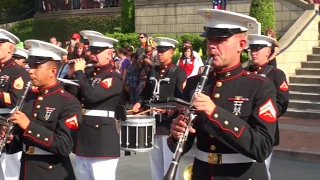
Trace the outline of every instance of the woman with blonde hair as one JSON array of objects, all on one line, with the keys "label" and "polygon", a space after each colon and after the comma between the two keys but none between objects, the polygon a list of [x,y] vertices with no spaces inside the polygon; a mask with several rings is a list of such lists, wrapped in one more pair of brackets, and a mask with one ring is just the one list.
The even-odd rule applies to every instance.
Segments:
[{"label": "woman with blonde hair", "polygon": [[279,47],[277,39],[275,30],[271,29],[273,28],[268,28],[267,30],[266,28],[265,35],[270,37],[274,39],[275,39],[275,43],[273,43],[272,50],[271,54],[269,58],[269,62],[268,64],[273,66],[276,67],[277,67],[276,56],[277,56],[279,51]]}]

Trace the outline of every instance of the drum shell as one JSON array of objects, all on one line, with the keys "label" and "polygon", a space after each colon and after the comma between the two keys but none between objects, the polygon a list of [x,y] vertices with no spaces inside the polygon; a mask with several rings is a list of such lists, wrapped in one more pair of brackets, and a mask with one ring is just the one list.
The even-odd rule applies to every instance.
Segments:
[{"label": "drum shell", "polygon": [[120,137],[120,146],[121,150],[137,152],[142,152],[151,150],[154,146],[155,124],[155,118],[150,116],[142,115],[128,115],[126,121],[119,121]]}]

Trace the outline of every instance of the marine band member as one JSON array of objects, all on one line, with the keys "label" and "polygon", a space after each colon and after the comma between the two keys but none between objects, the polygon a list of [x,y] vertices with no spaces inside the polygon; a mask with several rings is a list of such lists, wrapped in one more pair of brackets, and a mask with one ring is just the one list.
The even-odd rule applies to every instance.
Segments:
[{"label": "marine band member", "polygon": [[[24,88],[29,78],[29,76],[25,69],[19,66],[14,60],[13,55],[16,49],[15,45],[20,43],[19,38],[14,35],[6,30],[0,29],[0,93],[0,116],[7,117],[11,111],[15,106],[18,100],[21,96],[23,94]],[[16,180],[19,178],[20,162],[22,152],[18,151],[14,154],[8,154],[4,152],[1,157],[1,161],[0,180]]]},{"label": "marine band member", "polygon": [[[276,90],[273,83],[269,79],[244,70],[240,63],[240,56],[247,43],[247,34],[248,28],[255,28],[259,26],[255,18],[237,13],[226,11],[207,9],[200,9],[197,13],[206,19],[206,23],[205,32],[201,35],[207,39],[207,44],[208,54],[214,56],[213,65],[214,71],[210,75],[202,93],[196,94],[193,103],[197,110],[197,116],[195,119],[185,146],[183,152],[187,153],[193,144],[194,138],[197,138],[197,147],[193,164],[192,179],[195,180],[212,179],[219,180],[230,179],[247,180],[251,179],[268,180],[265,161],[269,156],[272,151],[274,143],[274,136],[277,123]],[[173,122],[171,126],[171,135],[167,143],[173,152],[176,148],[178,139],[184,131],[186,125],[183,115],[179,115]],[[199,80],[201,76],[196,76],[188,79],[183,95],[183,100],[190,101]]]},{"label": "marine band member", "polygon": [[[274,39],[267,36],[261,35],[251,34],[253,35],[249,35],[248,40],[249,48],[253,64],[249,67],[245,69],[256,74],[259,74],[272,80],[276,88],[277,93],[276,98],[276,102],[278,114],[278,118],[282,116],[286,111],[288,107],[289,103],[289,90],[287,81],[285,73],[283,71],[268,64],[272,49],[272,44],[276,42]],[[279,132],[279,127],[277,122],[274,146],[280,145],[279,144],[280,137]],[[269,168],[271,162],[272,152],[266,161],[268,172],[269,179],[271,179]]]},{"label": "marine band member", "polygon": [[81,106],[79,101],[73,96],[64,90],[62,83],[58,82],[57,78],[57,74],[60,66],[61,56],[67,54],[67,51],[55,45],[45,42],[37,40],[28,40],[25,42],[30,44],[29,57],[25,62],[30,66],[29,74],[33,85],[38,88],[33,88],[26,97],[24,106],[22,111],[15,111],[9,119],[19,127],[14,132],[15,138],[7,148],[13,152],[20,149],[19,144],[21,144],[23,150],[20,173],[20,180],[64,180],[66,179],[75,180],[75,176],[69,156],[73,149],[74,141],[72,134],[76,131],[81,120]]},{"label": "marine band member", "polygon": [[82,102],[83,112],[83,123],[80,125],[77,137],[77,143],[75,148],[76,160],[77,178],[80,180],[95,180],[106,179],[114,180],[118,161],[120,156],[120,141],[117,126],[117,122],[115,118],[115,111],[120,99],[120,93],[122,90],[122,80],[120,75],[114,71],[112,62],[113,48],[113,44],[119,40],[88,32],[83,34],[89,41],[89,50],[91,53],[91,60],[97,62],[92,73],[85,73],[85,68],[86,62],[80,59],[76,60],[74,64],[69,66],[68,78],[73,78],[79,85],[78,89],[74,90],[68,89]]}]

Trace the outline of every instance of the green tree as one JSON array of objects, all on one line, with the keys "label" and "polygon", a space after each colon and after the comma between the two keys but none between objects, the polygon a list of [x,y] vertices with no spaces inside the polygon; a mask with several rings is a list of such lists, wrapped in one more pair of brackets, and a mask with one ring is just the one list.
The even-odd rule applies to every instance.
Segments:
[{"label": "green tree", "polygon": [[274,0],[252,0],[251,5],[250,12],[250,16],[254,17],[258,20],[257,21],[261,23],[261,34],[264,34],[264,31],[269,28],[275,29],[275,24],[274,5]]},{"label": "green tree", "polygon": [[135,32],[135,15],[134,0],[121,0],[121,31],[124,33],[130,33]]}]

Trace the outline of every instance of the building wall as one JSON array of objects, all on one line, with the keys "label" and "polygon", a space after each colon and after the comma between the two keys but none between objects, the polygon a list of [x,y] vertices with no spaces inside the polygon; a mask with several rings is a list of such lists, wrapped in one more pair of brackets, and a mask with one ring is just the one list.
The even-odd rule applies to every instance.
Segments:
[{"label": "building wall", "polygon": [[[137,33],[146,33],[151,34],[155,33],[179,35],[185,33],[199,33],[203,31],[204,19],[197,14],[197,9],[206,8],[212,8],[212,3],[207,0],[140,0],[136,0],[135,3],[135,24]],[[279,35],[281,36],[285,33],[304,11],[303,9],[288,1],[284,0],[275,0],[275,7],[276,29]],[[248,15],[250,10],[250,5],[251,1],[245,0],[230,1],[228,3],[227,10],[245,14]]]}]

